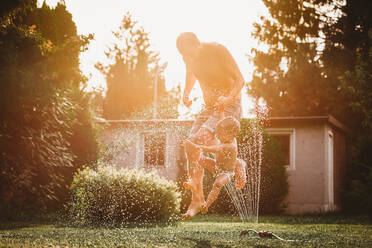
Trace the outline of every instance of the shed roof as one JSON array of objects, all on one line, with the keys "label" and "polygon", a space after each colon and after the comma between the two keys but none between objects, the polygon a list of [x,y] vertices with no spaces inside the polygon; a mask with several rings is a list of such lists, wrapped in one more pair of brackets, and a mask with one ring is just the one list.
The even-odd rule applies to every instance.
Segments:
[{"label": "shed roof", "polygon": [[346,133],[349,133],[350,131],[348,128],[331,115],[328,115],[324,116],[298,116],[278,117],[269,117],[267,118],[268,124],[268,126],[284,124],[299,123],[305,123],[318,122],[330,124],[332,126]]},{"label": "shed roof", "polygon": [[[332,116],[327,114],[326,116],[298,116],[276,117],[267,117],[267,127],[275,125],[283,125],[297,123],[297,124],[302,123],[315,123],[319,122],[323,123],[327,123],[336,128],[346,133],[350,132],[348,128]],[[165,125],[190,125],[190,127],[195,120],[170,119],[157,119],[135,120],[113,120],[97,119],[98,124],[109,124],[112,126],[120,126],[143,125],[150,126]]]}]

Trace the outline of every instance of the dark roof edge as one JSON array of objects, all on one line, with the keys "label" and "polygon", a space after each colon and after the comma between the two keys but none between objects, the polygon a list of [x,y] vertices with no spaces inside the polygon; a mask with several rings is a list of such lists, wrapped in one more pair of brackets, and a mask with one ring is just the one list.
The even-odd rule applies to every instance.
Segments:
[{"label": "dark roof edge", "polygon": [[329,117],[328,121],[333,125],[346,133],[350,133],[350,129],[344,125],[335,118],[333,116],[329,115]]},{"label": "dark roof edge", "polygon": [[309,121],[313,120],[318,121],[323,121],[328,123],[346,133],[349,133],[350,131],[348,128],[331,115],[326,115],[328,116],[298,116],[290,117],[292,116],[284,117],[269,117],[266,119],[270,122],[271,121]]},{"label": "dark roof edge", "polygon": [[166,123],[184,123],[193,122],[193,120],[189,120],[171,119],[151,119],[133,120],[110,120],[100,119],[96,119],[98,124],[129,124],[136,123],[147,124]]},{"label": "dark roof edge", "polygon": [[[320,121],[326,122],[346,133],[350,133],[350,130],[344,125],[332,116],[328,115],[326,116],[298,116],[276,117],[269,117],[266,119],[270,122],[275,121]],[[135,123],[146,124],[172,123],[180,123],[178,124],[185,123],[191,124],[195,121],[193,120],[171,119],[156,119],[134,120],[113,120],[97,119],[97,124],[112,124],[127,125]],[[246,119],[253,119],[251,118],[243,118]]]}]

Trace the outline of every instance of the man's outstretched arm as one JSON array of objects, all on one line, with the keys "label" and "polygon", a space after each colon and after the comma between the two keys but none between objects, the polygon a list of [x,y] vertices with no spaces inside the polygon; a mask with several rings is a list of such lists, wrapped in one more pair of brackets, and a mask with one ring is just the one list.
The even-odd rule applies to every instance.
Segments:
[{"label": "man's outstretched arm", "polygon": [[183,96],[183,102],[188,108],[191,104],[191,100],[190,102],[189,97],[191,91],[194,86],[196,81],[196,77],[195,76],[188,65],[186,63],[186,79]]},{"label": "man's outstretched arm", "polygon": [[222,146],[221,144],[214,145],[208,146],[200,145],[196,144],[189,140],[185,140],[184,143],[184,144],[188,143],[195,147],[201,151],[206,152],[216,153],[220,151]]},{"label": "man's outstretched arm", "polygon": [[221,149],[221,145],[217,144],[219,145],[213,145],[209,146],[199,145],[199,146],[202,150],[203,152],[207,152],[216,153],[220,151]]}]

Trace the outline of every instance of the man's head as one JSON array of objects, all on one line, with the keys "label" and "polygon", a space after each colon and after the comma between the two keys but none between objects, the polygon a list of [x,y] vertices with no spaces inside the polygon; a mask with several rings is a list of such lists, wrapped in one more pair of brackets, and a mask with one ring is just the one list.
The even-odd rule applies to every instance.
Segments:
[{"label": "man's head", "polygon": [[184,32],[179,35],[176,43],[178,51],[181,53],[184,58],[195,58],[198,54],[198,49],[200,45],[200,42],[195,34],[191,32]]},{"label": "man's head", "polygon": [[238,136],[240,129],[240,125],[239,121],[232,117],[226,117],[218,122],[216,128],[216,134],[218,139],[222,142],[231,142],[234,138]]}]

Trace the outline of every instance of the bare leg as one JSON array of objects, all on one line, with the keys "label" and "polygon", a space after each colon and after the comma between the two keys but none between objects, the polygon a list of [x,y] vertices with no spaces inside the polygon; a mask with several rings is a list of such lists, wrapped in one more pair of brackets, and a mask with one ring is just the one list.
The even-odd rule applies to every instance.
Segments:
[{"label": "bare leg", "polygon": [[204,215],[208,210],[208,209],[211,205],[217,198],[223,186],[229,181],[229,177],[225,174],[220,174],[216,179],[213,185],[212,189],[209,194],[206,203],[201,207],[203,208],[201,210]]},{"label": "bare leg", "polygon": [[199,164],[202,168],[207,169],[210,173],[214,175],[216,172],[215,168],[216,164],[216,161],[213,159],[202,155],[200,159],[199,160]]},{"label": "bare leg", "polygon": [[[211,174],[215,175],[216,173],[216,168],[215,170],[216,163],[217,162],[213,159],[202,155],[200,159],[199,160],[199,165],[203,168],[208,170]],[[201,211],[204,215],[207,211],[205,202],[202,207]]]},{"label": "bare leg", "polygon": [[199,166],[199,161],[201,154],[201,149],[195,144],[191,141],[187,140],[183,143],[187,152],[188,158],[188,162],[189,177],[188,181],[184,182],[183,186],[187,189],[194,191],[196,190],[196,182],[194,182],[193,177],[197,172],[195,167]]},{"label": "bare leg", "polygon": [[[206,169],[212,174],[215,174],[216,172],[215,167],[216,163],[214,159],[201,155],[199,161],[198,159],[198,164],[201,168]],[[186,189],[193,190],[193,186],[191,182],[189,181],[187,181],[183,183],[183,185]]]},{"label": "bare leg", "polygon": [[241,159],[237,159],[235,169],[235,185],[236,189],[241,190],[245,186],[247,178],[246,177],[246,165],[245,161]]},{"label": "bare leg", "polygon": [[[185,183],[184,186],[192,191],[192,195],[191,202],[188,209],[186,213],[182,215],[182,219],[187,219],[197,214],[201,209],[205,202],[204,198],[203,187],[202,183],[204,174],[204,169],[199,165],[198,161],[201,155],[201,151],[199,149],[188,142],[185,142],[185,146],[189,167],[188,169],[190,178],[189,182]],[[213,141],[214,137],[212,133],[203,128],[199,130],[196,136],[192,137],[190,140],[192,143],[203,144]]]},{"label": "bare leg", "polygon": [[201,208],[205,201],[204,200],[204,196],[202,186],[202,182],[204,174],[204,170],[201,168],[192,168],[194,169],[189,169],[190,175],[190,181],[185,183],[184,182],[184,186],[192,191],[192,195],[190,204],[188,209],[186,213],[182,215],[182,219],[185,220],[195,215],[199,212],[200,212]]}]

